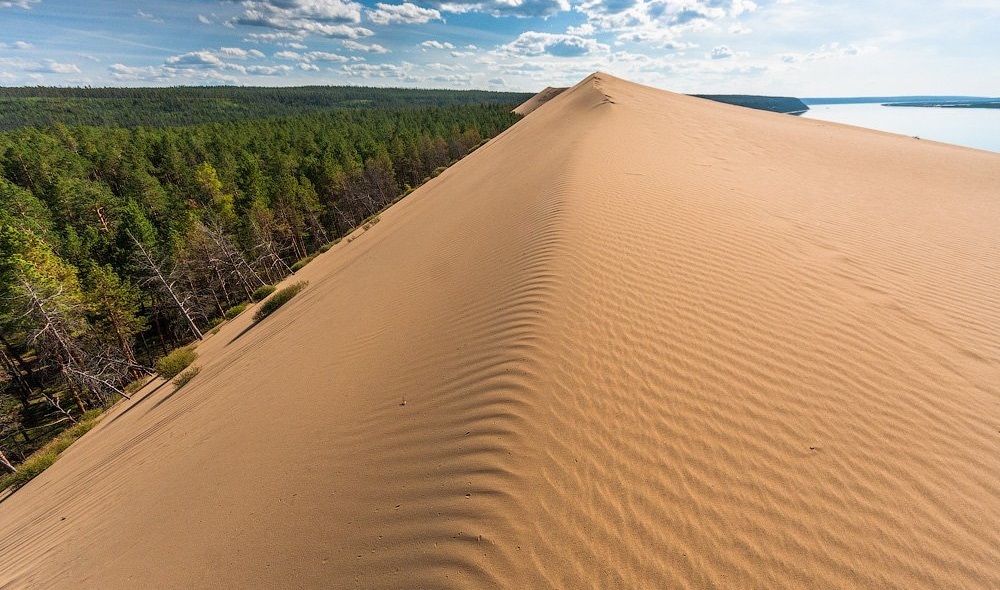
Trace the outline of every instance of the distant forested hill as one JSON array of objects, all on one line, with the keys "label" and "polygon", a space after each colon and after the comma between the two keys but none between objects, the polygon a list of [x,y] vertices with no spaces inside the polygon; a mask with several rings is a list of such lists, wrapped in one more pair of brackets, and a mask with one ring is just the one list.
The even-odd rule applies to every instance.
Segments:
[{"label": "distant forested hill", "polygon": [[744,107],[781,113],[801,113],[809,110],[808,106],[799,99],[791,97],[762,96],[752,95],[711,95],[700,94],[692,96]]},{"label": "distant forested hill", "polygon": [[518,104],[531,97],[529,93],[495,92],[476,90],[390,89],[386,88],[311,86],[284,88],[239,87],[107,88],[0,88],[0,130],[45,126],[54,124],[133,128],[138,127],[162,127],[292,116],[337,108],[409,108],[475,105]]}]

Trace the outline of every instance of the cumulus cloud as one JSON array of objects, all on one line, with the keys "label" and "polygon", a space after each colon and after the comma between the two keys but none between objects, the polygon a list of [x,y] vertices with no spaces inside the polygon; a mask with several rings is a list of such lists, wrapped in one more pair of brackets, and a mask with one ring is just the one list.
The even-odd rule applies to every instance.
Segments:
[{"label": "cumulus cloud", "polygon": [[397,5],[378,3],[375,10],[367,10],[368,19],[375,24],[384,25],[399,23],[400,24],[423,24],[433,20],[443,20],[439,11],[432,8],[424,8],[408,2]]},{"label": "cumulus cloud", "polygon": [[361,22],[362,4],[348,0],[243,0],[243,12],[226,22],[231,25],[254,26],[273,29],[278,31],[296,33],[302,36],[312,34],[335,38],[356,39],[372,35],[373,31],[356,25]]},{"label": "cumulus cloud", "polygon": [[30,9],[32,4],[36,4],[40,2],[40,0],[6,0],[4,1],[0,1],[0,8],[10,8],[12,7],[26,9]]},{"label": "cumulus cloud", "polygon": [[757,4],[750,0],[583,0],[575,9],[587,17],[587,23],[598,31],[618,33],[618,42],[631,42],[654,39],[662,40],[668,48],[680,48],[683,44],[675,46],[666,42],[676,40],[677,36],[685,32],[717,27],[719,22],[736,18],[757,8]]},{"label": "cumulus cloud", "polygon": [[839,58],[845,58],[858,56],[877,50],[872,46],[861,46],[854,44],[850,44],[845,46],[837,42],[821,46],[818,50],[806,53],[786,53],[778,56],[784,63],[797,63],[830,59]]},{"label": "cumulus cloud", "polygon": [[389,53],[388,49],[378,44],[363,44],[350,40],[346,40],[341,43],[346,48],[353,51],[359,51],[371,53],[382,54]]},{"label": "cumulus cloud", "polygon": [[29,71],[39,73],[64,74],[77,74],[82,72],[74,63],[62,63],[49,59],[48,59],[43,62],[27,69]]},{"label": "cumulus cloud", "polygon": [[304,57],[311,61],[334,62],[343,63],[350,60],[346,57],[338,54],[318,51],[313,51],[306,54]]},{"label": "cumulus cloud", "polygon": [[199,14],[197,18],[199,19],[197,20],[203,24],[204,24],[208,25],[213,24],[213,20],[205,15]]},{"label": "cumulus cloud", "polygon": [[14,49],[23,50],[32,49],[34,46],[30,43],[23,41],[19,40],[9,44],[0,41],[0,49]]},{"label": "cumulus cloud", "polygon": [[264,57],[264,54],[258,50],[254,49],[247,50],[239,47],[223,47],[218,50],[218,55],[224,57],[241,59],[256,58],[260,58]]},{"label": "cumulus cloud", "polygon": [[168,57],[164,63],[177,68],[209,68],[224,67],[225,63],[220,58],[210,51],[197,51]]},{"label": "cumulus cloud", "polygon": [[456,46],[449,42],[440,42],[436,40],[430,40],[420,43],[419,46],[423,49],[431,49],[452,50],[456,49]]},{"label": "cumulus cloud", "polygon": [[246,35],[242,40],[250,43],[269,43],[279,45],[286,45],[291,46],[304,38],[306,33],[278,32],[271,33],[251,33]]},{"label": "cumulus cloud", "polygon": [[574,35],[528,31],[522,33],[513,41],[498,48],[499,53],[508,55],[521,56],[529,56],[550,55],[560,57],[575,57],[608,51],[609,47],[593,39]]},{"label": "cumulus cloud", "polygon": [[732,57],[735,55],[731,48],[725,45],[721,45],[713,48],[710,53],[710,57],[713,59],[724,59]]},{"label": "cumulus cloud", "polygon": [[456,13],[481,12],[497,17],[517,17],[521,18],[536,17],[547,17],[570,9],[569,0],[487,0],[476,2],[453,2],[441,0],[431,0],[430,4],[444,12]]},{"label": "cumulus cloud", "polygon": [[399,79],[408,77],[408,71],[412,68],[412,64],[405,62],[399,65],[391,64],[351,64],[342,66],[341,71],[349,76],[369,79],[374,78],[395,78]]}]

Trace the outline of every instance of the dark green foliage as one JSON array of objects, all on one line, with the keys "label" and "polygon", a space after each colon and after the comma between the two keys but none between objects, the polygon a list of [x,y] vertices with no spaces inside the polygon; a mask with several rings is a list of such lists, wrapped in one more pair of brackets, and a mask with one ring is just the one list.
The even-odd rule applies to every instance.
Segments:
[{"label": "dark green foliage", "polygon": [[810,110],[799,98],[749,95],[693,95],[701,98],[759,110],[763,110],[781,113],[793,113],[798,114]]},{"label": "dark green foliage", "polygon": [[0,88],[0,130],[29,126],[40,127],[55,124],[118,127],[160,127],[289,116],[333,109],[414,108],[496,104],[515,105],[529,99],[532,94],[473,90],[468,91],[316,86],[288,88],[220,87],[127,88],[54,88],[50,87]]},{"label": "dark green foliage", "polygon": [[[376,222],[381,211],[434,171],[461,157],[517,120],[494,94],[358,89],[0,89],[0,125],[33,125],[40,118],[46,127],[23,126],[0,134],[0,391],[11,403],[0,427],[0,451],[18,464],[55,433],[35,434],[43,425],[69,424],[89,409],[102,407],[130,393],[127,385],[150,374],[156,358],[203,335],[249,299],[258,303],[274,293],[274,285],[317,252],[359,228]],[[175,378],[191,360],[157,368],[168,378]],[[212,123],[180,127],[170,125],[203,119]],[[128,126],[68,126],[62,122]],[[332,104],[346,104],[352,108],[329,109]],[[45,109],[58,104],[57,117]]]},{"label": "dark green foliage", "polygon": [[296,272],[304,267],[314,259],[314,256],[309,256],[298,261],[290,267],[292,272]]},{"label": "dark green foliage", "polygon": [[272,285],[266,285],[256,289],[252,294],[250,299],[254,302],[259,302],[261,301],[276,291],[276,287]]},{"label": "dark green foliage", "polygon": [[232,320],[244,311],[248,307],[248,303],[243,303],[227,309],[224,316],[226,320]]},{"label": "dark green foliage", "polygon": [[293,284],[278,291],[260,306],[254,316],[254,321],[259,322],[272,314],[278,309],[285,304],[306,287],[308,283],[304,281]]},{"label": "dark green foliage", "polygon": [[156,370],[163,378],[170,379],[176,376],[196,360],[198,355],[191,347],[182,347],[175,350],[158,360],[155,366]]}]

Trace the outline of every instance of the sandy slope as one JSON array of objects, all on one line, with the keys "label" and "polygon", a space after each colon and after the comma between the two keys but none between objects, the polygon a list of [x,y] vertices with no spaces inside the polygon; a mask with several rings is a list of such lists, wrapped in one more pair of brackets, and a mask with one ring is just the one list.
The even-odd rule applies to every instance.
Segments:
[{"label": "sandy slope", "polygon": [[556,97],[567,89],[562,87],[547,87],[514,109],[512,112],[524,116],[532,112],[542,105]]},{"label": "sandy slope", "polygon": [[46,473],[0,504],[0,588],[33,588],[629,587],[640,588],[1000,588],[1000,248],[1000,155],[752,110],[651,90],[600,74],[557,97],[383,215],[381,224],[321,256],[299,274],[311,286],[276,315],[237,338],[249,321],[248,313],[201,346],[203,374],[176,394],[166,385],[117,410]]}]

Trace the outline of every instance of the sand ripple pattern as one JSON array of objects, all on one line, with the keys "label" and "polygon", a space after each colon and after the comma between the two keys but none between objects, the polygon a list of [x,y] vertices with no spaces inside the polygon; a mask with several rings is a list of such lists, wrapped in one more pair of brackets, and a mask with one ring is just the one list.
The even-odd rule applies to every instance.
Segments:
[{"label": "sand ripple pattern", "polygon": [[73,446],[54,467],[0,504],[0,588],[1000,588],[1000,243],[1000,162],[994,154],[734,107],[652,90],[599,74],[547,101],[536,101],[525,119],[382,215],[382,222],[321,256],[290,280],[309,280],[309,287],[271,318],[247,331],[248,313],[199,346],[203,372],[185,388],[150,387]]}]

